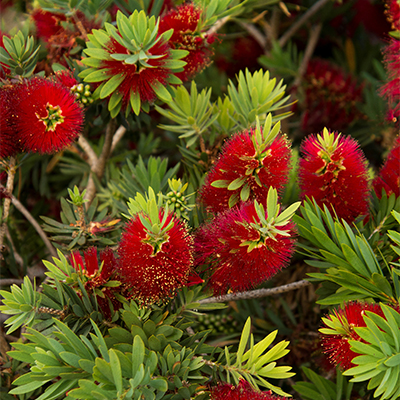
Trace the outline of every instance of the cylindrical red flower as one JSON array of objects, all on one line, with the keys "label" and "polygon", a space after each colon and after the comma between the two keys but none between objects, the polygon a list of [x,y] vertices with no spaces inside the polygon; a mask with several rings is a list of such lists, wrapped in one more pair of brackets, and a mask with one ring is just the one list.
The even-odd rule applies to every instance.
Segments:
[{"label": "cylindrical red flower", "polygon": [[[322,334],[322,345],[324,353],[327,355],[331,363],[345,370],[357,366],[351,362],[358,354],[352,351],[348,340],[363,341],[353,328],[360,327],[367,327],[363,317],[366,311],[370,311],[384,318],[384,314],[379,304],[369,303],[349,302],[332,314],[327,316],[327,320],[334,321],[338,324],[341,334]],[[325,321],[324,328],[333,329]]]},{"label": "cylindrical red flower", "polygon": [[392,25],[392,29],[395,30],[400,30],[400,1],[398,0],[386,0],[385,4],[386,8],[386,12],[385,13],[387,17],[387,19]]},{"label": "cylindrical red flower", "polygon": [[[290,169],[291,151],[289,142],[285,136],[278,135],[274,140],[261,151],[256,148],[254,141],[255,130],[251,129],[237,134],[228,140],[224,145],[218,160],[206,177],[205,183],[199,192],[200,200],[209,210],[215,213],[223,211],[236,204],[240,201],[242,192],[248,187],[248,196],[243,200],[256,200],[261,203],[265,204],[270,186],[276,188],[278,192],[282,191],[288,179]],[[242,178],[241,184],[232,186],[232,182],[237,182]],[[221,185],[217,182],[226,182]]]},{"label": "cylindrical red flower", "polygon": [[[195,237],[196,265],[208,264],[211,275],[209,284],[213,289],[215,294],[225,294],[229,288],[234,292],[247,290],[269,279],[287,265],[294,251],[295,237],[295,228],[293,223],[289,222],[282,226],[276,227],[275,235],[270,235],[260,228],[264,228],[256,211],[255,204],[251,202],[246,202],[239,206],[218,214],[212,221],[200,227]],[[266,212],[265,218],[269,217]],[[282,231],[282,235],[277,232]]]},{"label": "cylindrical red flower", "polygon": [[321,131],[326,125],[333,130],[342,130],[355,121],[363,118],[362,114],[357,107],[357,103],[362,102],[362,94],[363,86],[358,84],[355,78],[347,73],[340,67],[325,60],[313,59],[308,64],[306,72],[302,84],[304,88],[305,98],[301,105],[305,108],[302,117],[301,127],[304,132],[311,133],[315,133]]},{"label": "cylindrical red flower", "polygon": [[398,137],[396,141],[385,162],[373,182],[373,187],[376,194],[378,198],[382,198],[382,189],[384,189],[388,197],[393,193],[394,193],[396,197],[400,197],[400,137]]},{"label": "cylindrical red flower", "polygon": [[254,390],[248,382],[243,379],[242,378],[236,386],[228,383],[219,383],[218,385],[211,387],[210,392],[210,399],[213,400],[289,400],[285,397],[283,397],[272,394],[272,391],[268,391],[264,392]]},{"label": "cylindrical red flower", "polygon": [[175,30],[168,43],[175,49],[183,49],[189,51],[188,55],[182,59],[186,64],[183,71],[174,74],[183,81],[187,81],[210,64],[213,52],[209,45],[215,41],[215,35],[209,35],[201,33],[198,29],[198,25],[201,15],[201,8],[191,3],[187,3],[181,5],[165,14],[160,21],[159,32],[162,33],[167,31],[171,28]]},{"label": "cylindrical red flower", "polygon": [[0,88],[0,158],[12,156],[22,151],[19,144],[19,138],[15,128],[13,113],[15,109],[14,94],[14,85],[7,85]]},{"label": "cylindrical red flower", "polygon": [[16,129],[21,140],[21,144],[25,151],[42,153],[53,153],[62,150],[73,142],[78,136],[82,130],[84,119],[84,115],[82,107],[76,102],[75,97],[68,88],[51,80],[36,77],[18,85],[15,90],[15,102],[16,106],[13,112],[13,117]]},{"label": "cylindrical red flower", "polygon": [[[176,290],[188,284],[189,275],[192,269],[193,259],[193,239],[183,221],[178,219],[172,214],[168,215],[162,229],[166,227],[172,222],[172,227],[159,237],[152,236],[142,222],[138,213],[131,221],[127,223],[125,231],[122,235],[118,250],[119,256],[119,274],[122,280],[136,299],[144,304],[151,304],[172,296]],[[160,214],[160,221],[163,216],[163,210]]]},{"label": "cylindrical red flower", "polygon": [[330,133],[325,129],[321,135],[310,135],[303,142],[300,149],[303,156],[299,163],[298,175],[302,198],[309,197],[315,199],[319,206],[326,205],[329,209],[333,208],[339,218],[343,218],[348,222],[352,222],[355,218],[368,212],[369,187],[368,178],[368,172],[365,158],[356,141],[350,137],[344,137],[336,132]]}]

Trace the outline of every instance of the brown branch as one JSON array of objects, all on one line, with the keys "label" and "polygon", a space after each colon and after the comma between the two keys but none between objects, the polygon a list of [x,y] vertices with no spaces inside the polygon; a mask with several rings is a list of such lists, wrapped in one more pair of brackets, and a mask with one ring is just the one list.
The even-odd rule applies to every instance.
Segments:
[{"label": "brown branch", "polygon": [[2,258],[1,254],[3,251],[4,245],[3,247],[4,237],[8,229],[7,226],[7,219],[8,219],[11,202],[11,197],[14,187],[14,181],[16,170],[16,158],[12,156],[8,165],[7,164],[8,173],[6,186],[5,190],[6,192],[6,196],[4,199],[3,210],[2,221],[0,229],[0,259]]},{"label": "brown branch", "polygon": [[123,126],[121,125],[117,130],[114,135],[112,141],[112,143],[110,153],[114,153],[112,152],[116,149],[115,148],[126,132],[128,130]]},{"label": "brown branch", "polygon": [[208,35],[212,35],[216,33],[221,27],[229,21],[230,17],[231,16],[226,16],[221,19],[216,21],[216,23],[205,33]]},{"label": "brown branch", "polygon": [[265,51],[268,42],[266,37],[255,27],[255,25],[245,22],[241,21],[237,21],[253,38],[260,46],[264,51]]},{"label": "brown branch", "polygon": [[0,286],[10,286],[14,284],[19,285],[23,283],[23,280],[21,279],[16,279],[9,278],[5,279],[0,279]]},{"label": "brown branch", "polygon": [[91,172],[89,176],[88,183],[86,189],[86,193],[84,199],[89,201],[85,205],[89,206],[95,196],[96,192],[96,187],[94,177],[94,175],[99,178],[101,178],[104,172],[105,166],[108,159],[111,151],[114,133],[116,132],[116,119],[111,119],[106,128],[105,141],[103,146],[102,151],[98,159],[91,166]]},{"label": "brown branch", "polygon": [[279,42],[280,47],[283,47],[289,40],[306,21],[310,18],[326,4],[330,1],[333,1],[331,0],[320,0],[317,2],[310,8],[296,21],[286,33],[282,35],[278,42]]},{"label": "brown branch", "polygon": [[306,71],[309,61],[313,54],[319,38],[322,27],[321,22],[319,24],[311,28],[310,33],[304,55],[298,70],[298,74],[293,84],[294,88],[295,87],[299,86],[304,75]]},{"label": "brown branch", "polygon": [[98,158],[95,152],[87,140],[81,135],[78,140],[78,143],[82,149],[83,149],[86,154],[88,158],[88,162],[91,167],[92,167],[97,163],[98,159]]},{"label": "brown branch", "polygon": [[[23,205],[20,201],[11,194],[9,194],[11,198],[11,202],[15,207],[15,208],[19,210],[31,224],[37,232],[42,239],[49,252],[52,256],[57,257],[57,253],[55,249],[47,237],[45,233],[39,224],[30,213]],[[0,183],[0,188],[4,188],[3,187]]]},{"label": "brown branch", "polygon": [[301,281],[293,282],[288,284],[273,288],[265,289],[260,289],[244,292],[235,293],[224,295],[207,298],[199,301],[200,304],[217,303],[231,301],[236,301],[244,299],[249,299],[260,298],[283,293],[298,289],[310,285],[310,281],[302,280]]}]

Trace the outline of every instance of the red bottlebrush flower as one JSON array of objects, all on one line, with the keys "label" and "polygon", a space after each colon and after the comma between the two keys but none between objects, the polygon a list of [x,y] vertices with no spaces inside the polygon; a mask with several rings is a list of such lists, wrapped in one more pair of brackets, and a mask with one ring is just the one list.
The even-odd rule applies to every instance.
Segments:
[{"label": "red bottlebrush flower", "polygon": [[[111,310],[120,308],[121,304],[116,298],[115,293],[120,293],[125,291],[125,288],[117,287],[103,287],[114,277],[119,278],[117,275],[117,261],[112,250],[108,247],[99,253],[100,263],[98,259],[97,248],[91,247],[84,251],[84,260],[78,251],[72,253],[70,260],[71,264],[78,273],[80,273],[83,279],[85,288],[87,291],[91,291],[95,290],[97,301],[104,316],[108,319],[112,319],[112,314]],[[98,293],[101,292],[101,297]]]},{"label": "red bottlebrush flower", "polygon": [[241,71],[247,68],[251,71],[261,68],[258,62],[258,58],[264,54],[264,50],[254,38],[250,36],[246,36],[244,37],[240,37],[233,41],[230,41],[223,47],[228,50],[223,54],[218,54],[215,59],[215,63],[220,71],[225,71],[228,77],[233,77]]},{"label": "red bottlebrush flower", "polygon": [[75,86],[79,84],[77,80],[74,76],[72,71],[68,70],[63,70],[61,71],[57,71],[54,76],[56,81],[57,82],[70,89]]},{"label": "red bottlebrush flower", "polygon": [[269,279],[287,265],[294,251],[295,237],[295,225],[288,220],[285,224],[275,227],[267,223],[268,215],[263,209],[257,210],[260,206],[249,201],[239,206],[218,214],[212,221],[200,227],[195,237],[196,265],[208,264],[211,275],[209,283],[216,295],[226,293],[229,288],[234,292],[247,290]]},{"label": "red bottlebrush flower", "polygon": [[[127,115],[131,109],[138,115],[141,109],[148,111],[149,105],[158,98],[165,102],[171,101],[171,96],[167,89],[168,84],[182,83],[173,73],[180,70],[186,63],[180,60],[186,55],[188,51],[171,49],[168,43],[172,30],[159,34],[159,26],[154,17],[149,18],[143,11],[136,11],[128,18],[120,12],[117,13],[117,28],[106,24],[106,30],[96,30],[88,36],[89,41],[84,52],[89,56],[81,61],[90,67],[81,72],[80,76],[86,82],[100,83],[94,94],[103,99],[109,99],[108,104],[110,115],[114,118],[123,107]],[[140,30],[136,29],[138,25],[142,26]]]},{"label": "red bottlebrush flower", "polygon": [[[126,108],[129,103],[131,91],[139,94],[141,103],[150,103],[154,102],[157,96],[153,86],[157,84],[166,85],[171,71],[163,66],[169,57],[170,48],[166,42],[158,42],[148,51],[156,58],[150,59],[147,63],[152,67],[148,68],[138,69],[136,64],[128,64],[112,59],[102,61],[101,68],[107,69],[107,73],[114,76],[122,74],[124,78],[117,90],[122,96],[122,107]],[[126,49],[113,38],[107,45],[106,51],[110,54],[127,54]]]},{"label": "red bottlebrush flower", "polygon": [[320,331],[322,334],[322,345],[324,353],[327,355],[331,363],[345,370],[357,366],[351,362],[358,354],[352,351],[350,348],[349,340],[363,341],[353,328],[360,327],[366,327],[363,317],[366,311],[370,311],[384,318],[384,314],[379,304],[351,302],[348,302],[343,308],[336,310],[325,318],[323,318],[324,326]]},{"label": "red bottlebrush flower", "polygon": [[[122,235],[118,250],[119,256],[119,274],[124,282],[128,285],[133,296],[143,304],[151,304],[172,296],[176,290],[188,284],[189,275],[192,271],[193,257],[193,238],[189,235],[188,230],[184,222],[178,219],[172,214],[168,214],[161,228],[159,233],[149,232],[143,222],[146,217],[141,213],[135,215],[131,221],[126,225],[125,231]],[[159,211],[160,221],[164,218],[164,211]]]},{"label": "red bottlebrush flower", "polygon": [[[270,187],[275,187],[280,193],[287,182],[290,168],[291,151],[289,142],[285,136],[278,135],[272,140],[266,139],[268,143],[263,142],[264,138],[256,138],[257,130],[250,129],[235,135],[226,142],[216,163],[206,177],[205,183],[199,194],[201,202],[212,212],[220,212],[232,207],[240,201],[256,200],[264,205]],[[265,135],[261,128],[260,133]]]},{"label": "red bottlebrush flower", "polygon": [[344,218],[347,222],[351,222],[360,215],[366,214],[368,210],[368,196],[369,191],[368,172],[365,158],[356,141],[350,137],[343,137],[340,133],[334,132],[330,133],[325,127],[322,134],[308,136],[302,143],[300,150],[304,156],[300,160],[298,173],[302,199],[307,196],[314,199],[321,206],[325,205],[329,208],[333,208],[339,218]]},{"label": "red bottlebrush flower", "polygon": [[384,62],[387,73],[388,79],[387,83],[380,88],[379,95],[388,100],[389,111],[388,116],[388,120],[395,122],[400,118],[400,78],[399,74],[400,68],[400,40],[392,38],[384,50]]},{"label": "red bottlebrush flower", "polygon": [[15,109],[14,95],[14,85],[7,85],[0,88],[0,158],[12,156],[22,151],[19,145],[19,138],[16,131],[14,122],[15,120],[13,113]]},{"label": "red bottlebrush flower", "polygon": [[174,32],[169,40],[169,44],[175,49],[181,49],[189,51],[188,55],[182,59],[186,64],[183,71],[175,74],[181,81],[186,81],[193,78],[196,74],[200,72],[211,63],[212,50],[209,46],[215,41],[215,35],[211,35],[204,34],[199,31],[198,25],[202,12],[201,8],[191,3],[187,4],[183,4],[172,10],[162,17],[159,28],[160,33],[165,32],[172,28]]},{"label": "red bottlebrush flower", "polygon": [[378,198],[382,198],[382,189],[384,189],[388,197],[393,193],[398,197],[400,196],[400,137],[398,137],[384,164],[383,165],[380,170],[379,173],[373,182],[373,187],[376,194]]},{"label": "red bottlebrush flower", "polygon": [[385,5],[387,9],[385,12],[387,19],[392,25],[392,29],[395,30],[400,30],[400,1],[398,0],[386,0]]},{"label": "red bottlebrush flower", "polygon": [[36,28],[36,32],[38,37],[47,42],[51,36],[59,34],[64,29],[61,23],[67,20],[64,14],[57,14],[39,9],[35,9],[31,15],[34,21]]},{"label": "red bottlebrush flower", "polygon": [[16,86],[15,93],[17,104],[14,111],[15,126],[21,140],[21,144],[25,151],[44,153],[53,153],[59,151],[68,146],[76,139],[81,132],[84,120],[84,115],[81,106],[75,101],[75,97],[68,88],[49,80],[36,77],[28,81],[26,81]]},{"label": "red bottlebrush flower", "polygon": [[355,121],[363,118],[363,116],[357,108],[356,104],[362,101],[362,86],[359,85],[352,76],[348,75],[339,67],[332,65],[330,62],[322,60],[311,60],[308,65],[306,73],[303,80],[303,84],[305,89],[304,112],[302,116],[302,130],[309,133],[315,133],[321,131],[324,127],[329,126],[333,130],[342,130]]},{"label": "red bottlebrush flower", "polygon": [[210,388],[210,399],[213,400],[289,400],[285,397],[278,396],[272,394],[272,391],[262,392],[254,390],[248,382],[241,378],[237,386],[232,385],[228,383],[220,383],[216,386]]}]

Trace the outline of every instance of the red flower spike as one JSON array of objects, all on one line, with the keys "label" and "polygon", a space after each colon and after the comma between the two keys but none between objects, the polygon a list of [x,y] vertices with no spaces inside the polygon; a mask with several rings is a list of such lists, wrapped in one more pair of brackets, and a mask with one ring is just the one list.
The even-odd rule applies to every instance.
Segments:
[{"label": "red flower spike", "polygon": [[[143,304],[152,304],[172,296],[177,289],[187,285],[192,268],[193,260],[193,239],[189,234],[186,225],[172,214],[168,214],[163,225],[160,227],[160,235],[150,232],[144,224],[146,216],[140,211],[126,226],[125,231],[122,235],[118,250],[119,256],[119,274],[124,283],[128,285],[134,297]],[[164,218],[164,211],[159,211],[160,222]]]},{"label": "red flower spike", "polygon": [[15,126],[20,138],[21,144],[25,151],[43,153],[53,153],[61,150],[70,145],[78,136],[81,132],[83,126],[84,116],[81,106],[75,101],[75,97],[68,88],[49,80],[36,77],[29,81],[25,81],[17,86],[15,92],[16,97],[15,120]]},{"label": "red flower spike", "polygon": [[54,76],[56,81],[57,82],[70,89],[75,86],[78,85],[78,82],[74,76],[72,71],[68,70],[64,70],[60,71],[57,71]]},{"label": "red flower spike", "polygon": [[212,221],[200,227],[197,232],[195,239],[195,249],[196,253],[195,260],[196,265],[208,264],[211,275],[209,285],[213,288],[214,294],[223,294],[227,292],[228,288],[235,292],[247,290],[269,279],[278,272],[287,266],[294,251],[295,237],[295,225],[289,221],[290,216],[278,226],[273,225],[274,216],[268,217],[268,212],[264,212],[263,208],[256,203],[246,202],[237,207],[218,214]]},{"label": "red flower spike", "polygon": [[47,42],[51,36],[61,33],[64,29],[61,24],[61,22],[66,21],[65,15],[52,13],[41,9],[35,9],[31,15],[35,23],[37,36]]},{"label": "red flower spike", "polygon": [[400,1],[398,0],[386,0],[385,4],[386,8],[386,9],[385,13],[388,21],[392,24],[392,29],[395,30],[400,30]]},{"label": "red flower spike", "polygon": [[[148,64],[152,67],[143,69],[139,73],[136,64],[126,64],[122,62],[110,59],[101,62],[101,67],[107,69],[109,75],[115,76],[122,74],[124,78],[118,88],[118,93],[122,95],[122,107],[126,108],[129,104],[131,92],[139,93],[141,102],[153,102],[157,97],[155,92],[152,86],[156,84],[160,84],[164,86],[167,84],[167,80],[170,74],[170,70],[165,68],[164,65],[169,56],[169,45],[165,42],[158,42],[148,51],[155,55],[161,56],[153,60],[149,60]],[[127,54],[126,49],[113,38],[107,45],[106,51],[110,54]]]},{"label": "red flower spike", "polygon": [[324,326],[320,331],[322,334],[322,345],[324,353],[327,355],[331,363],[345,370],[357,366],[351,362],[358,354],[352,351],[350,348],[349,340],[355,340],[364,342],[353,328],[360,327],[366,327],[363,317],[366,311],[370,311],[384,318],[384,314],[379,304],[350,302],[342,308],[336,310],[325,318],[323,318]]},{"label": "red flower spike", "polygon": [[89,291],[102,291],[102,296],[97,295],[96,299],[103,314],[108,319],[112,319],[112,309],[118,309],[122,304],[116,299],[115,293],[125,293],[125,288],[120,286],[118,287],[103,287],[114,275],[118,280],[120,279],[117,275],[117,261],[112,250],[109,248],[102,250],[98,256],[96,247],[92,247],[84,251],[84,258],[78,251],[71,253],[70,262],[73,267],[81,276],[86,290]]},{"label": "red flower spike", "polygon": [[[173,30],[159,34],[159,25],[154,16],[149,18],[142,9],[139,13],[136,9],[128,18],[119,11],[116,17],[117,27],[107,24],[105,30],[94,30],[88,37],[87,47],[84,51],[88,57],[83,59],[82,63],[90,66],[78,75],[86,82],[101,83],[93,94],[101,99],[108,99],[108,108],[113,118],[124,108],[126,115],[132,110],[138,115],[141,109],[148,112],[150,104],[158,98],[165,102],[169,102],[172,98],[167,88],[169,84],[177,84],[182,83],[173,73],[180,71],[186,63],[180,60],[187,55],[187,51],[183,50],[171,49],[168,42]],[[140,24],[141,29],[135,29]]]},{"label": "red flower spike", "polygon": [[388,198],[393,192],[397,198],[400,196],[400,137],[398,137],[384,164],[383,165],[380,170],[379,173],[373,182],[373,187],[376,194],[378,198],[382,198],[382,189],[384,189]]},{"label": "red flower spike", "polygon": [[210,400],[289,400],[285,397],[277,396],[278,395],[273,395],[271,391],[262,392],[254,390],[252,386],[248,382],[241,378],[237,386],[232,385],[228,383],[220,383],[216,386],[210,388]]},{"label": "red flower spike", "polygon": [[329,126],[333,130],[342,130],[355,121],[363,118],[363,116],[356,106],[357,103],[362,102],[362,92],[363,88],[354,78],[339,67],[334,65],[327,61],[315,59],[309,62],[303,81],[305,91],[304,110],[301,126],[304,132],[313,133],[321,131],[325,126]]},{"label": "red flower spike", "polygon": [[13,85],[8,85],[0,88],[0,158],[3,158],[13,156],[22,151],[19,145],[19,138],[16,132],[14,124],[15,119],[13,113],[16,107],[14,100],[15,92]]},{"label": "red flower spike", "polygon": [[[280,193],[287,182],[290,168],[291,151],[289,142],[285,136],[278,135],[268,143],[256,139],[257,130],[251,129],[237,134],[228,140],[224,145],[218,160],[206,177],[204,186],[199,190],[200,201],[206,206],[208,210],[215,213],[220,212],[232,207],[240,201],[255,200],[265,205],[269,188],[274,186]],[[258,134],[264,135],[261,127]]]},{"label": "red flower spike", "polygon": [[302,143],[300,150],[304,157],[300,159],[298,175],[302,198],[313,197],[320,207],[325,205],[329,208],[333,208],[339,218],[343,218],[350,223],[358,216],[366,214],[368,210],[368,195],[369,191],[368,172],[365,158],[356,141],[350,137],[343,137],[340,133],[330,132],[325,128],[322,134],[308,136]]},{"label": "red flower spike", "polygon": [[400,40],[392,38],[384,50],[384,62],[388,78],[388,82],[380,88],[379,93],[383,98],[387,99],[389,107],[388,120],[395,123],[400,117],[400,78],[399,74],[400,68]]},{"label": "red flower spike", "polygon": [[202,12],[201,8],[191,3],[187,4],[183,4],[168,12],[160,21],[159,32],[162,33],[167,31],[172,28],[174,32],[169,41],[172,48],[177,49],[181,49],[189,51],[188,55],[182,59],[187,63],[184,67],[184,71],[174,74],[183,81],[191,79],[198,73],[211,63],[211,58],[213,52],[209,45],[213,43],[215,39],[215,35],[206,35],[198,31],[198,25]]}]

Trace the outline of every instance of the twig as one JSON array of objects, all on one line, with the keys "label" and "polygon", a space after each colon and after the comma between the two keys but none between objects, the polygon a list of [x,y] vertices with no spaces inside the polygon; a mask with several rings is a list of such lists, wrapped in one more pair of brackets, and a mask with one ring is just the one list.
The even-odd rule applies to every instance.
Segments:
[{"label": "twig", "polygon": [[212,297],[205,299],[199,301],[200,304],[204,304],[220,302],[235,301],[245,299],[249,299],[260,298],[283,293],[298,289],[310,285],[310,281],[302,280],[301,281],[293,282],[288,284],[273,288],[265,289],[259,289],[251,291],[235,293],[224,295]]},{"label": "twig", "polygon": [[[0,229],[0,254],[4,251],[3,250],[3,245],[4,237],[6,233],[7,229],[7,219],[8,219],[11,202],[11,195],[13,191],[14,187],[14,181],[16,170],[16,158],[12,156],[8,165],[8,173],[6,186],[5,191],[6,189],[6,196],[4,200],[3,210],[2,221]],[[3,257],[0,255],[0,259]]]},{"label": "twig", "polygon": [[14,284],[19,285],[23,283],[23,280],[21,279],[5,278],[7,279],[0,279],[0,286],[10,286]]},{"label": "twig", "polygon": [[319,38],[322,27],[321,22],[319,24],[311,28],[310,33],[304,55],[298,70],[298,73],[293,85],[295,87],[299,86],[304,75],[306,71],[309,61],[313,54]]},{"label": "twig", "polygon": [[95,165],[98,160],[98,158],[92,147],[90,145],[88,141],[81,135],[78,140],[78,144],[79,144],[86,154],[88,158],[89,164],[92,168]]},{"label": "twig", "polygon": [[84,199],[89,201],[86,203],[88,207],[93,199],[95,195],[96,191],[96,187],[94,179],[94,174],[99,178],[101,178],[104,172],[106,162],[110,154],[114,134],[116,130],[116,120],[112,119],[108,124],[106,129],[105,140],[102,151],[100,156],[91,166],[91,172],[89,176],[88,183],[86,189],[86,193]]},{"label": "twig", "polygon": [[126,132],[128,130],[122,125],[121,125],[114,134],[110,151],[112,154],[115,149],[115,148]]},{"label": "twig", "polygon": [[105,166],[110,154],[114,134],[116,131],[116,120],[112,119],[108,124],[106,130],[105,139],[102,150],[101,154],[97,162],[92,169],[93,172],[95,172],[98,178],[101,178],[104,172]]},{"label": "twig", "polygon": [[[31,224],[37,232],[42,239],[47,248],[49,252],[52,256],[57,257],[57,253],[55,249],[47,237],[45,233],[38,223],[30,213],[17,198],[15,198],[10,192],[11,202],[25,217]],[[4,188],[3,187],[0,183],[0,188]]]},{"label": "twig", "polygon": [[9,242],[11,246],[13,253],[14,257],[16,261],[20,266],[22,268],[24,264],[24,261],[20,254],[17,251],[13,242],[12,238],[8,229],[6,231],[6,235]]},{"label": "twig", "polygon": [[252,24],[240,21],[238,21],[241,26],[249,33],[260,46],[264,51],[266,51],[265,50],[267,46],[267,38]]},{"label": "twig", "polygon": [[286,33],[282,35],[278,42],[279,42],[280,47],[283,47],[289,40],[306,21],[310,18],[320,9],[331,0],[320,0],[316,3],[294,23],[291,27]]},{"label": "twig", "polygon": [[208,35],[212,35],[216,33],[221,27],[229,21],[230,17],[231,16],[226,16],[221,19],[216,21],[216,23],[205,33]]}]

